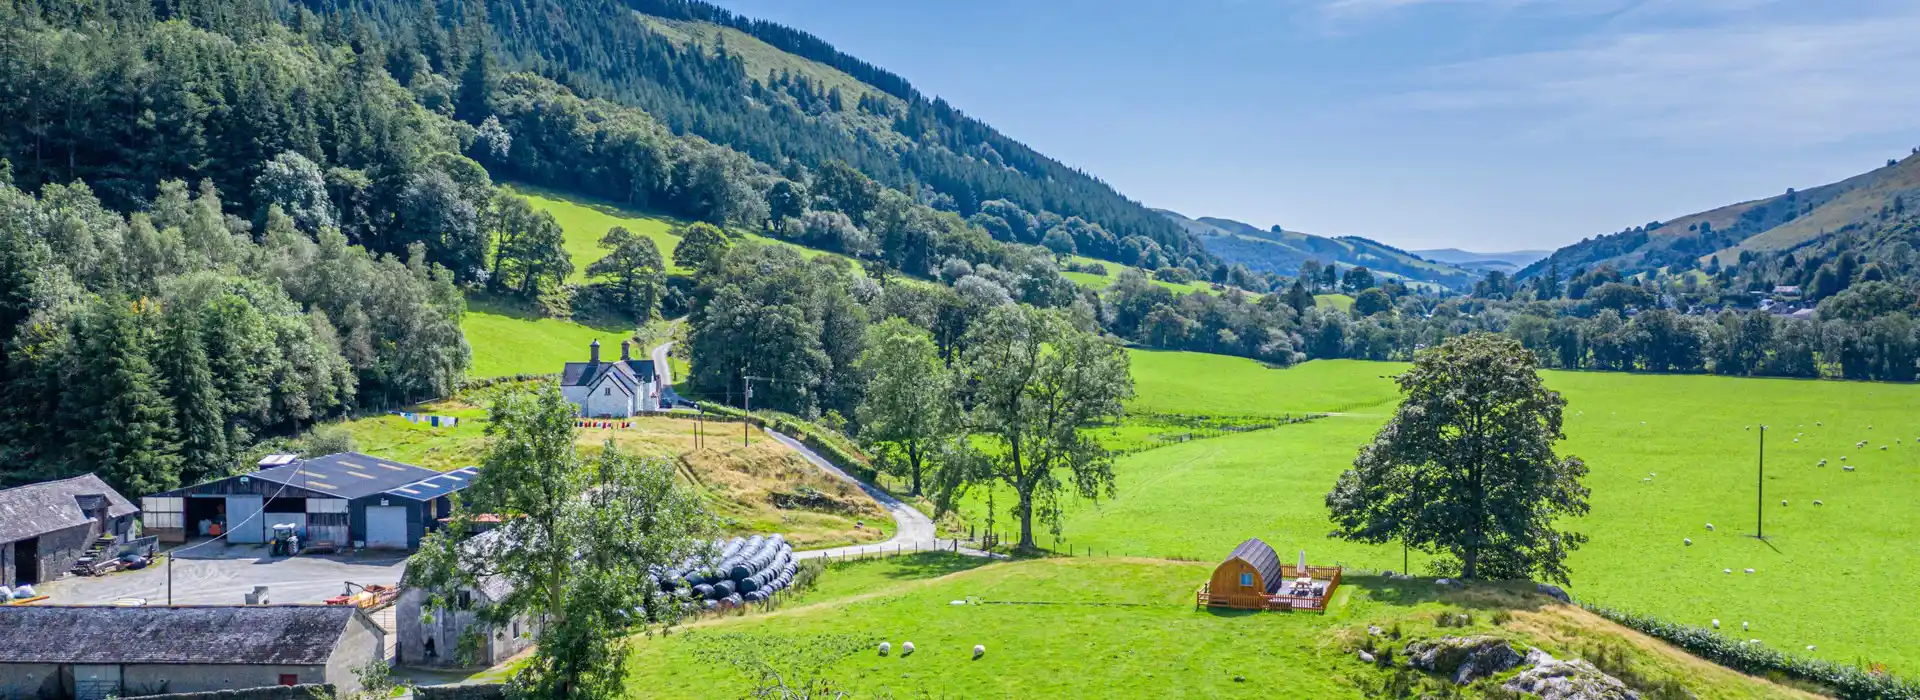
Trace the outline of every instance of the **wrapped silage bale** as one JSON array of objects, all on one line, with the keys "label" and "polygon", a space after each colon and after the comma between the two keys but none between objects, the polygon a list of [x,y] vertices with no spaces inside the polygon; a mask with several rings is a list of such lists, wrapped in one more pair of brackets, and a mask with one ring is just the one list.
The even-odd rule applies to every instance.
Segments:
[{"label": "wrapped silage bale", "polygon": [[738,587],[737,583],[731,580],[723,580],[713,584],[713,590],[716,597],[724,598],[733,595],[738,591]]}]

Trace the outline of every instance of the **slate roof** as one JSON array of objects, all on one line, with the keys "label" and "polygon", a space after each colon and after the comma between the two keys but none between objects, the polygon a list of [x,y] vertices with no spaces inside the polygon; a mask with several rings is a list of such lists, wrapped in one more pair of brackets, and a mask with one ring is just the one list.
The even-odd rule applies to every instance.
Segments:
[{"label": "slate roof", "polygon": [[628,386],[632,387],[642,383],[654,381],[655,373],[652,360],[629,359],[624,361],[580,362],[569,362],[564,365],[561,381],[562,386],[591,386],[604,374],[611,372],[623,373]]},{"label": "slate roof", "polygon": [[86,524],[92,516],[81,503],[92,505],[102,496],[109,502],[108,516],[115,518],[139,512],[138,508],[94,475],[87,475],[0,490],[0,543],[16,541]]},{"label": "slate roof", "polygon": [[1261,572],[1263,584],[1271,591],[1283,581],[1282,566],[1274,550],[1260,539],[1253,538],[1245,541],[1236,547],[1225,561],[1241,559]]},{"label": "slate roof", "polygon": [[172,607],[36,606],[0,606],[0,663],[307,665],[326,664],[358,610],[350,606],[317,606],[313,605]]},{"label": "slate roof", "polygon": [[386,491],[384,494],[419,501],[425,501],[466,489],[479,474],[479,468],[470,466],[447,472]]},{"label": "slate roof", "polygon": [[248,475],[253,478],[296,487],[348,499],[355,499],[384,492],[440,475],[435,470],[354,452],[347,452],[300,460],[288,465],[267,469]]}]

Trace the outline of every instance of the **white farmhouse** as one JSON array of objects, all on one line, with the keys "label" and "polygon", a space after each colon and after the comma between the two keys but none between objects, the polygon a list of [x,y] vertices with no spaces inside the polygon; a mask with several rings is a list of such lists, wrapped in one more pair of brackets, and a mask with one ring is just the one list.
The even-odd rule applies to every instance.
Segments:
[{"label": "white farmhouse", "polygon": [[591,418],[629,417],[637,413],[660,410],[660,387],[652,360],[636,360],[631,357],[631,341],[621,341],[621,359],[613,363],[600,360],[600,344],[596,339],[590,346],[589,362],[566,363],[561,380],[563,394],[578,407],[580,415]]}]

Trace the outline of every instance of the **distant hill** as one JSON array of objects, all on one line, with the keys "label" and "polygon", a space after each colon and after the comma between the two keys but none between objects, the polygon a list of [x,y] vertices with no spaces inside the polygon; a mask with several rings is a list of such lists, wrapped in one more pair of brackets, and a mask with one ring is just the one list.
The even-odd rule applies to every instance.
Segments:
[{"label": "distant hill", "polygon": [[1297,231],[1262,229],[1240,221],[1216,217],[1191,218],[1171,210],[1155,209],[1197,238],[1206,250],[1229,264],[1242,264],[1253,270],[1296,276],[1302,263],[1308,260],[1338,264],[1344,267],[1363,266],[1409,285],[1424,285],[1458,290],[1468,288],[1481,277],[1481,273],[1450,264],[1428,260],[1409,252],[1366,238],[1355,236],[1326,237]]},{"label": "distant hill", "polygon": [[1772,197],[1733,204],[1665,221],[1653,222],[1615,233],[1590,238],[1555,251],[1549,258],[1532,263],[1520,274],[1531,277],[1555,263],[1564,271],[1610,265],[1632,274],[1671,266],[1685,269],[1708,264],[1716,257],[1730,263],[1744,251],[1782,251],[1808,244],[1826,234],[1876,225],[1899,216],[1910,205],[1920,205],[1920,153],[1891,164],[1841,181],[1803,190],[1791,189]]},{"label": "distant hill", "polygon": [[1466,269],[1484,272],[1491,271],[1499,271],[1511,274],[1552,254],[1550,250],[1527,250],[1491,253],[1483,253],[1463,250],[1455,248],[1412,250],[1413,254],[1432,261],[1449,264]]}]

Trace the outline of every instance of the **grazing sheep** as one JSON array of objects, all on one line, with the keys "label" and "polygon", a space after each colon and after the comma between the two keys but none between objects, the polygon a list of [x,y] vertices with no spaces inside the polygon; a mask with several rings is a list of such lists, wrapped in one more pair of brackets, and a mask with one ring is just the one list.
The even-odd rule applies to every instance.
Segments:
[{"label": "grazing sheep", "polygon": [[1843,455],[1840,459],[1842,461],[1848,461],[1848,457]]},{"label": "grazing sheep", "polygon": [[1815,499],[1811,502],[1816,506],[1820,506],[1824,505],[1822,500]]},{"label": "grazing sheep", "polygon": [[891,645],[890,642],[881,642],[878,647],[878,654],[883,657],[888,656],[891,649]]},{"label": "grazing sheep", "polygon": [[1652,477],[1657,476],[1657,474],[1652,472],[1650,472],[1648,477]]},{"label": "grazing sheep", "polygon": [[1794,444],[1799,442],[1799,440],[1797,437],[1793,439]]},{"label": "grazing sheep", "polygon": [[1723,569],[1723,572],[1727,574],[1731,574],[1733,570],[1729,569]]},{"label": "grazing sheep", "polygon": [[1721,622],[1717,619],[1713,619],[1711,622],[1712,628],[1719,629]]},{"label": "grazing sheep", "polygon": [[986,649],[984,645],[976,644],[973,648],[973,658],[977,660],[985,655]]},{"label": "grazing sheep", "polygon": [[1885,445],[1881,445],[1879,449],[1882,451],[1886,451],[1889,447]]},{"label": "grazing sheep", "polygon": [[1691,546],[1692,542],[1690,538],[1683,538],[1683,544],[1687,546]]},{"label": "grazing sheep", "polygon": [[1844,471],[1851,472],[1855,470],[1855,467],[1851,465],[1846,465],[1848,466],[1843,467]]},{"label": "grazing sheep", "polygon": [[1857,448],[1864,448],[1866,445],[1866,441],[1862,440],[1855,444]]},{"label": "grazing sheep", "polygon": [[1823,458],[1816,465],[1823,467],[1827,465],[1827,460]]},{"label": "grazing sheep", "polygon": [[901,656],[904,657],[912,654],[916,650],[914,645],[910,640],[902,643],[902,651]]},{"label": "grazing sheep", "polygon": [[1749,622],[1743,620],[1742,627],[1743,631],[1749,631]]},{"label": "grazing sheep", "polygon": [[1713,531],[1715,528],[1713,524],[1709,522],[1705,526],[1708,531]]},{"label": "grazing sheep", "polygon": [[1823,426],[1823,422],[1817,421],[1816,422],[1816,426]]},{"label": "grazing sheep", "polygon": [[1755,573],[1755,569],[1751,568],[1747,568],[1743,571],[1748,574],[1752,574]]},{"label": "grazing sheep", "polygon": [[1814,645],[1807,645],[1806,650],[1811,652],[1816,650],[1816,646]]},{"label": "grazing sheep", "polygon": [[1784,499],[1780,502],[1782,506],[1786,506],[1788,505],[1788,501]]},{"label": "grazing sheep", "polygon": [[1654,480],[1651,478],[1643,478],[1643,482],[1651,482]]}]

